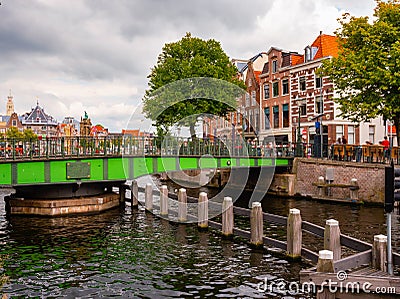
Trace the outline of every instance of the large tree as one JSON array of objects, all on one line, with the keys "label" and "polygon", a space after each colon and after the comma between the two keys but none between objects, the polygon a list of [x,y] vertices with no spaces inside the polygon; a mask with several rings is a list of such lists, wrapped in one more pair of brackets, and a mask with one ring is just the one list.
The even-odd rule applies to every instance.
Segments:
[{"label": "large tree", "polygon": [[400,0],[391,0],[385,1],[377,0],[377,6],[374,13],[374,18],[371,22],[367,17],[355,17],[345,13],[339,21],[341,27],[336,32],[339,45],[339,53],[337,57],[323,62],[322,73],[332,79],[340,97],[335,99],[340,105],[342,115],[356,122],[367,121],[378,116],[393,122],[397,130],[397,140],[399,144],[400,137],[400,28]]},{"label": "large tree", "polygon": [[[219,42],[212,39],[205,40],[195,37],[188,33],[182,39],[176,42],[165,44],[158,58],[157,64],[153,67],[149,76],[149,87],[143,100],[144,104],[143,111],[147,117],[154,121],[159,134],[167,133],[172,125],[189,126],[191,136],[195,137],[195,125],[201,114],[208,114],[226,116],[229,111],[235,110],[236,104],[236,97],[240,95],[237,89],[245,88],[244,84],[237,76],[237,70],[223,50]],[[201,80],[205,77],[221,80]],[[226,82],[221,85],[221,81]]]}]

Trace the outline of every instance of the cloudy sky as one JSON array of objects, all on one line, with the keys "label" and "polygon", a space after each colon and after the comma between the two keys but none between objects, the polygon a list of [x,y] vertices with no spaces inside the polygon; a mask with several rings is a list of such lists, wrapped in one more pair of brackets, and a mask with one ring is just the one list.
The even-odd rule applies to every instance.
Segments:
[{"label": "cloudy sky", "polygon": [[[147,77],[165,43],[179,40],[187,32],[204,39],[212,38],[220,41],[225,52],[232,58],[249,58],[260,51],[266,51],[272,46],[300,52],[317,37],[320,30],[329,35],[338,27],[337,18],[346,11],[355,16],[372,16],[375,0],[188,0],[26,0],[0,0],[0,114],[5,114],[5,104],[10,88],[14,99],[16,113],[21,114],[28,111],[38,102],[46,111],[60,121],[67,115],[80,119],[86,110],[94,124],[101,123],[115,133],[124,128],[139,104],[147,87]],[[137,122],[137,126],[143,126],[142,122]]]}]

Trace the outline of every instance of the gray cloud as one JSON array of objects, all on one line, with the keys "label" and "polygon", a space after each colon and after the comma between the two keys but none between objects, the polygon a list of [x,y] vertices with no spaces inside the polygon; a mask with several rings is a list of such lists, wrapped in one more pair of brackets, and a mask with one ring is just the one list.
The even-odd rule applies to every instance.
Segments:
[{"label": "gray cloud", "polygon": [[86,110],[99,122],[112,129],[119,130],[121,123],[128,120],[133,108],[137,106],[147,86],[147,77],[164,44],[178,40],[188,32],[205,39],[213,38],[220,41],[225,51],[233,58],[248,58],[258,52],[268,50],[270,45],[300,51],[315,38],[320,29],[329,34],[337,27],[336,19],[342,10],[355,14],[371,14],[375,4],[374,0],[353,1],[337,0],[274,0],[270,1],[256,0],[198,0],[192,1],[170,0],[79,0],[75,1],[65,0],[2,0],[0,15],[0,113],[4,113],[5,100],[9,89],[13,91],[17,113],[23,113],[31,108],[37,95],[46,110],[60,120],[67,115],[78,117]]}]

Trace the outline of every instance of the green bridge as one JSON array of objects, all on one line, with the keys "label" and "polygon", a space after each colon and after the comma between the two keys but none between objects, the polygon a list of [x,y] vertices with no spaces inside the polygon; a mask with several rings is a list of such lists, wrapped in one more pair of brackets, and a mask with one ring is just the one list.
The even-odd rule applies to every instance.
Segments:
[{"label": "green bridge", "polygon": [[[14,140],[9,140],[4,143],[5,151],[0,159],[0,187],[13,187],[15,191],[8,200],[8,208],[15,214],[42,214],[31,212],[35,210],[42,210],[46,207],[53,208],[58,205],[63,208],[68,207],[68,213],[80,212],[70,208],[73,200],[72,206],[78,203],[88,206],[85,201],[93,202],[93,198],[97,199],[105,194],[111,194],[112,187],[121,187],[127,181],[151,174],[198,169],[233,169],[266,168],[270,169],[281,168],[290,169],[293,157],[270,157],[252,156],[251,150],[236,147],[222,142],[210,144],[202,141],[186,144],[177,140],[171,140],[165,145],[157,148],[155,139],[139,139],[118,137],[114,139],[73,139],[59,138],[26,142]],[[54,211],[46,214],[61,214]]]}]

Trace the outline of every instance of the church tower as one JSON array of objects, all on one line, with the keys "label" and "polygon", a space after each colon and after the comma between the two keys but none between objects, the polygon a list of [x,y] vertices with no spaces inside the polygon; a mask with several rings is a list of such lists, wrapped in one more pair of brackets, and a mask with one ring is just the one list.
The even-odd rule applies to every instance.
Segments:
[{"label": "church tower", "polygon": [[6,106],[6,114],[7,116],[11,116],[14,112],[14,108],[13,97],[11,94],[11,90],[10,89],[10,94],[9,94]]}]

